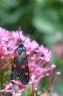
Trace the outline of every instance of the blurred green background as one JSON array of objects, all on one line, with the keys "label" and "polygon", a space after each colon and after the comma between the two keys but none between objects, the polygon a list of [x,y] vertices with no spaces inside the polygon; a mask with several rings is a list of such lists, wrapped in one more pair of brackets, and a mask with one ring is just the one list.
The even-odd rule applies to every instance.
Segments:
[{"label": "blurred green background", "polygon": [[[43,45],[48,47],[52,52],[52,57],[50,63],[50,64],[55,63],[57,65],[57,69],[56,67],[55,72],[53,72],[53,76],[54,76],[56,71],[60,71],[61,73],[61,75],[57,80],[54,85],[52,89],[52,92],[57,92],[61,94],[63,93],[63,55],[62,51],[63,52],[63,48],[61,48],[63,43],[63,0],[0,0],[0,26],[7,29],[8,30],[17,30],[18,26],[17,24],[19,24],[20,25],[22,30],[23,30],[24,34],[28,34],[28,33],[31,29],[32,28],[37,28],[34,31],[30,36],[32,39],[36,40],[39,44],[43,44]],[[42,86],[40,87],[44,87],[46,83],[43,83],[47,81],[44,78],[44,81],[40,82],[42,83]],[[59,54],[58,51],[60,50],[62,50]],[[60,54],[60,56],[57,55]],[[59,49],[58,47],[59,45]]]}]

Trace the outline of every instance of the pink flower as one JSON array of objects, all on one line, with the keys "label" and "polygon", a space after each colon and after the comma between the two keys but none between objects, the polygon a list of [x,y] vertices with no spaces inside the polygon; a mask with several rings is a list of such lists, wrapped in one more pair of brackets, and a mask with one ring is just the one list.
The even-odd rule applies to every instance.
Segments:
[{"label": "pink flower", "polygon": [[[49,94],[47,93],[43,93],[45,94],[41,94],[40,96],[49,96]],[[51,96],[60,96],[60,95],[56,93],[52,93],[54,94],[51,94]]]},{"label": "pink flower", "polygon": [[53,93],[53,95],[51,96],[61,96],[57,93]]},{"label": "pink flower", "polygon": [[[23,35],[22,31],[20,31],[20,37],[26,49],[26,53],[28,56],[27,55],[29,69],[30,73],[30,76],[29,85],[32,85],[32,88],[35,93],[34,89],[35,90],[36,89],[39,82],[41,78],[46,77],[44,76],[49,76],[48,90],[49,88],[50,90],[53,83],[54,83],[56,79],[55,78],[52,82],[52,72],[56,67],[53,63],[51,66],[45,67],[43,66],[45,65],[50,61],[51,53],[49,50],[42,45],[38,46],[40,45],[35,41],[33,40],[32,42],[31,39],[29,37],[25,40],[26,37]],[[1,61],[0,68],[1,72],[5,73],[8,69],[8,71],[10,70],[10,66],[12,66],[14,56],[13,54],[15,49],[18,45],[19,37],[18,31],[14,32],[13,30],[12,32],[4,29],[2,28],[0,28],[0,43],[1,41],[0,46],[0,55]],[[19,87],[18,90],[17,94],[13,89],[11,90],[8,89],[11,88],[12,88],[13,84],[12,85],[11,81],[7,84],[6,85],[5,89],[0,90],[0,92],[9,92],[13,94],[13,96],[20,96],[22,91],[27,87],[25,86],[21,83],[21,80],[20,82],[15,80],[12,80],[12,81],[14,84],[15,85]],[[56,72],[56,77],[60,75],[59,71],[57,74]],[[2,74],[1,77],[2,79]],[[5,81],[4,79],[3,81]],[[38,91],[37,89],[36,91]]]},{"label": "pink flower", "polygon": [[12,90],[2,89],[4,90],[0,90],[0,92],[4,92],[5,93],[10,92],[13,96],[17,96],[15,94],[15,92],[16,91]]}]

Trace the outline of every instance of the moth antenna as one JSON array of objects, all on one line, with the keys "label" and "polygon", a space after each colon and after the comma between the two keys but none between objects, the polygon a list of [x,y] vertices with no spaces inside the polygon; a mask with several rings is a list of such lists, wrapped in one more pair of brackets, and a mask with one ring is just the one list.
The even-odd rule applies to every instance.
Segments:
[{"label": "moth antenna", "polygon": [[25,40],[29,37],[31,33],[35,28],[32,28],[28,35],[25,37],[24,41],[22,41],[23,44]]},{"label": "moth antenna", "polygon": [[19,43],[24,43],[25,40],[29,37],[31,33],[35,28],[32,28],[28,35],[25,37],[24,41],[21,42],[20,33],[21,29],[19,25],[18,29],[19,39]]},{"label": "moth antenna", "polygon": [[19,25],[18,29],[19,39],[19,43],[21,43],[20,33],[21,29]]}]

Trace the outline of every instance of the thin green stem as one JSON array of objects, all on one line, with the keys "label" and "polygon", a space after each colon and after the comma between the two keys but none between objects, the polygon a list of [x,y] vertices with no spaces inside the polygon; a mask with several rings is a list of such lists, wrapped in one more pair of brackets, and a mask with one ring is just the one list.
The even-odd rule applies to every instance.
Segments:
[{"label": "thin green stem", "polygon": [[[3,90],[4,88],[3,83],[4,85],[4,73],[1,69],[0,74],[0,89]],[[0,96],[5,96],[5,93],[0,93]]]}]

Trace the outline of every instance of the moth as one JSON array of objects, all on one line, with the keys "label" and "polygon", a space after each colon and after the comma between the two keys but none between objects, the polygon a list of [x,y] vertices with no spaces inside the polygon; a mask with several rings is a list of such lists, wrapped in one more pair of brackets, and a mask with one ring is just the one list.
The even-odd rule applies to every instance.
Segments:
[{"label": "moth", "polygon": [[[15,51],[14,51],[14,60],[13,60],[12,68],[11,68],[11,80],[15,80],[17,77],[18,76],[20,81],[22,82],[22,84],[27,85],[29,81],[29,67],[28,67],[28,60],[27,61],[26,48],[24,46],[22,42],[19,43],[18,47],[15,49]],[[20,27],[18,31],[20,32]],[[19,38],[20,41],[22,40]],[[28,36],[26,38],[29,37]],[[19,36],[19,37],[21,37]]]}]

